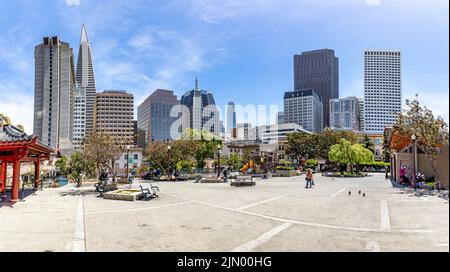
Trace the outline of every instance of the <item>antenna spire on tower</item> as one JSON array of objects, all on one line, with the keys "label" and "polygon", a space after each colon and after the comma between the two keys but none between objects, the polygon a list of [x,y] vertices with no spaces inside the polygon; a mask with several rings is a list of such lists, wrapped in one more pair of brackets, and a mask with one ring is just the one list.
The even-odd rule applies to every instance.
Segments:
[{"label": "antenna spire on tower", "polygon": [[88,39],[87,32],[85,24],[82,25],[81,36],[81,42],[87,42],[88,44]]}]

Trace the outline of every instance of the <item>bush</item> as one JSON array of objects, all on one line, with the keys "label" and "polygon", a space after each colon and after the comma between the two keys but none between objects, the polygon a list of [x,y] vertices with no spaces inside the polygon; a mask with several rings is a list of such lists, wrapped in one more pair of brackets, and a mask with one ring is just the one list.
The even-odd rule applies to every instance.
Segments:
[{"label": "bush", "polygon": [[310,159],[306,161],[306,166],[312,168],[314,168],[318,166],[319,164],[317,159]]},{"label": "bush", "polygon": [[282,166],[278,166],[277,165],[276,170],[287,170],[287,171],[291,170],[295,170],[295,168],[290,166],[284,166],[280,165]]},{"label": "bush", "polygon": [[390,167],[390,163],[382,162],[373,162],[375,163],[367,164],[360,164],[361,167],[372,167],[379,168]]}]

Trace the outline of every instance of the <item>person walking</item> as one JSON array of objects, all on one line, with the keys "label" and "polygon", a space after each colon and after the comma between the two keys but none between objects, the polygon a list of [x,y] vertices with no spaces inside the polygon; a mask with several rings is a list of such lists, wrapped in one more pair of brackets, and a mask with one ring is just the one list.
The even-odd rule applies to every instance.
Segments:
[{"label": "person walking", "polygon": [[128,175],[128,181],[130,185],[130,188],[132,188],[133,180],[133,174],[130,172]]},{"label": "person walking", "polygon": [[307,188],[312,188],[312,187],[314,184],[313,178],[314,180],[313,174],[311,169],[308,169],[306,175],[306,188],[309,189]]}]

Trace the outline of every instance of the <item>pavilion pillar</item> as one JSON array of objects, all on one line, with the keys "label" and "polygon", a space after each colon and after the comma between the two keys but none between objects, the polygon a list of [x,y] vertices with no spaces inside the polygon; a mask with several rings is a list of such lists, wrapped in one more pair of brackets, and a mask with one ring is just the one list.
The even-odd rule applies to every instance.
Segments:
[{"label": "pavilion pillar", "polygon": [[7,172],[7,162],[3,160],[0,166],[0,196],[3,201],[6,199],[6,190]]},{"label": "pavilion pillar", "polygon": [[35,168],[35,172],[34,175],[35,179],[34,186],[36,190],[38,189],[41,181],[40,178],[41,178],[40,173],[40,159],[38,159],[34,164]]},{"label": "pavilion pillar", "polygon": [[13,163],[13,177],[11,195],[11,199],[10,201],[14,203],[19,201],[19,193],[20,173],[20,160],[16,158]]}]

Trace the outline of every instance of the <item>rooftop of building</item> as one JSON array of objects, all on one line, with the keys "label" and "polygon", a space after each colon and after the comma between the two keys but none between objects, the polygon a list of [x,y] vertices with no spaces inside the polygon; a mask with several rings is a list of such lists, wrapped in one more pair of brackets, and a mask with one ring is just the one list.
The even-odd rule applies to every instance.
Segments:
[{"label": "rooftop of building", "polygon": [[100,96],[128,96],[133,97],[133,94],[127,92],[122,90],[106,90],[101,93],[98,93],[95,95]]},{"label": "rooftop of building", "polygon": [[305,89],[303,90],[297,90],[293,91],[285,92],[284,99],[289,99],[299,97],[313,96],[317,98],[318,100],[322,101],[322,98],[312,89]]},{"label": "rooftop of building", "polygon": [[310,55],[326,53],[333,53],[333,55],[335,51],[333,49],[323,48],[325,49],[320,49],[305,51],[300,54],[304,56],[306,55]]}]

